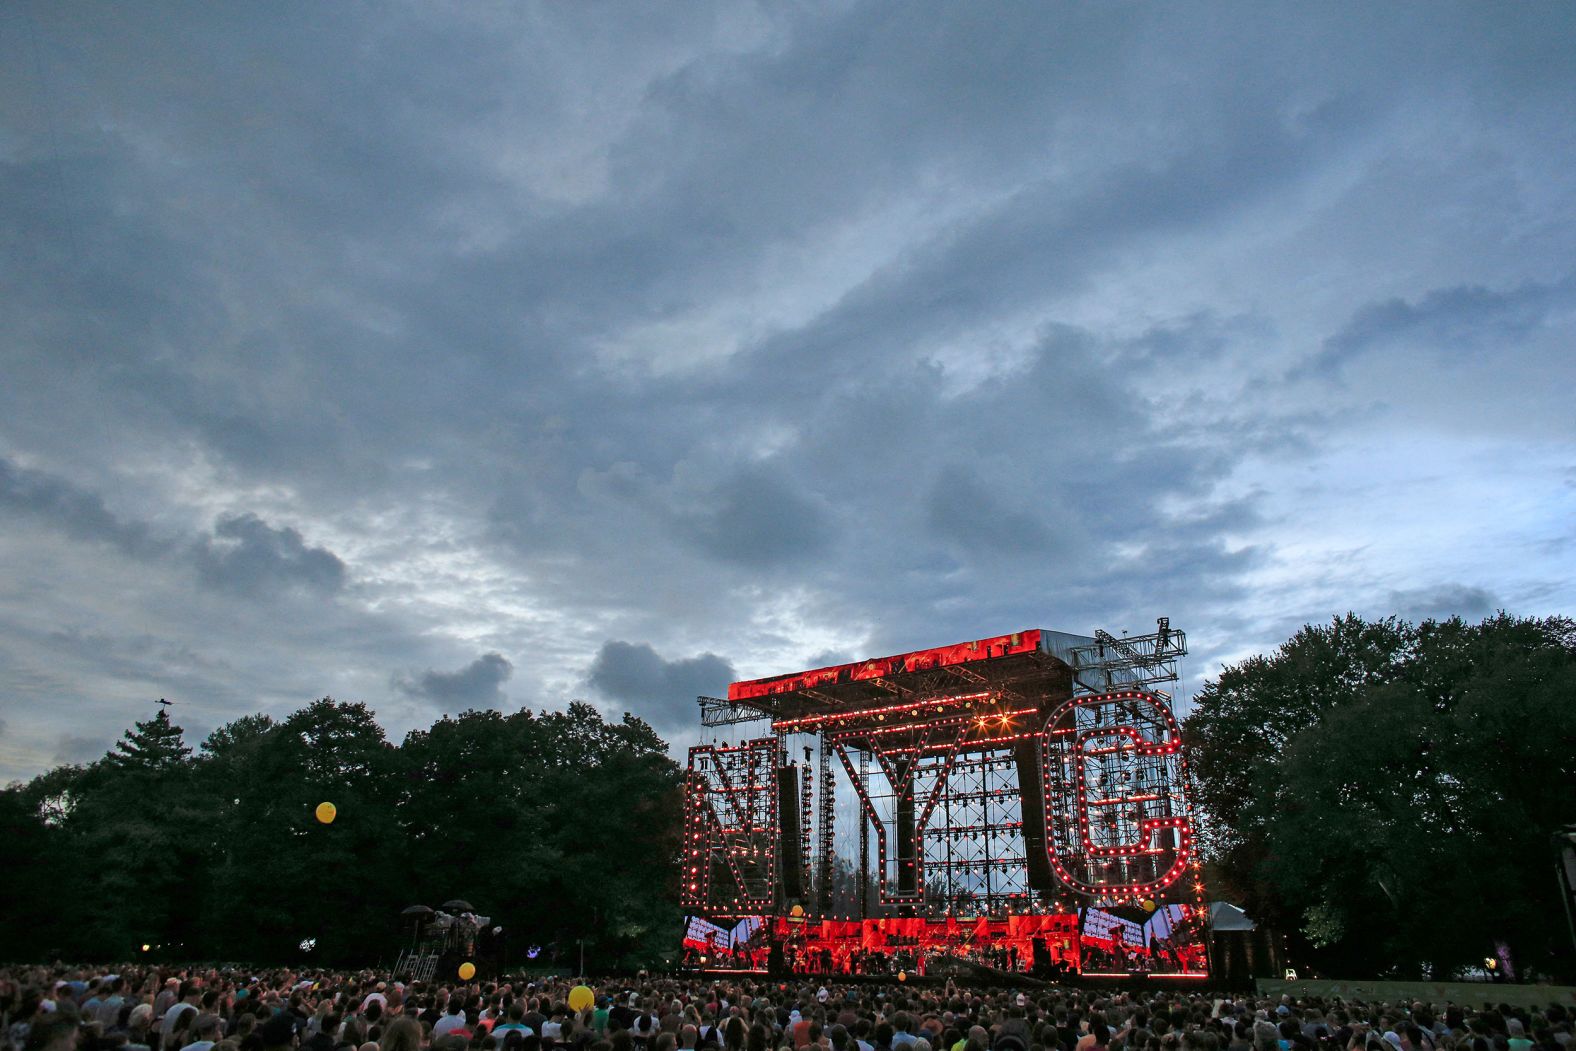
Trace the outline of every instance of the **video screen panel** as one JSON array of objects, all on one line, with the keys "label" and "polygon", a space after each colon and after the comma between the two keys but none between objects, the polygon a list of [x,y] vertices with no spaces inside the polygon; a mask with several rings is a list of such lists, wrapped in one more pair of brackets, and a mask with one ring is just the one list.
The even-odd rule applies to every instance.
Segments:
[{"label": "video screen panel", "polygon": [[1204,940],[1205,934],[1202,911],[1194,906],[1170,904],[1160,906],[1152,913],[1139,909],[1106,910],[1092,907],[1084,909],[1080,928],[1081,970],[1087,974],[1204,974],[1207,969]]},{"label": "video screen panel", "polygon": [[767,949],[765,936],[765,918],[757,916],[743,917],[730,927],[699,916],[688,916],[685,921],[685,932],[683,942],[683,960],[686,965],[711,968],[751,968],[761,965]]}]

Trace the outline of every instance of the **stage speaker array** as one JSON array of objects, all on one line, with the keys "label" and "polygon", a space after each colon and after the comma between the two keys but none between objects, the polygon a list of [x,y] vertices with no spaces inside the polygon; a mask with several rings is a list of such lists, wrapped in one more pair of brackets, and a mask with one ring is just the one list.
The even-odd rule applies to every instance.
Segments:
[{"label": "stage speaker array", "polygon": [[803,885],[803,865],[799,781],[798,766],[788,765],[777,769],[777,798],[779,821],[778,855],[784,901],[805,897],[806,889]]}]

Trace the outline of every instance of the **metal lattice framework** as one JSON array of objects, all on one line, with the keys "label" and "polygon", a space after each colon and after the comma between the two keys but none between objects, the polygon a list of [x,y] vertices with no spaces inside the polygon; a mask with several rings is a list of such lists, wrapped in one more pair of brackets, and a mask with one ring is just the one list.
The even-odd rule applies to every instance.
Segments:
[{"label": "metal lattice framework", "polygon": [[802,768],[802,778],[800,784],[800,857],[801,870],[800,878],[804,896],[808,899],[811,889],[812,861],[811,849],[812,835],[812,821],[814,793],[814,777],[811,764],[811,749],[807,747],[805,751],[805,761]]},{"label": "metal lattice framework", "polygon": [[831,765],[832,749],[824,733],[820,738],[818,752],[819,800],[817,814],[817,835],[818,908],[825,915],[832,907],[835,850],[836,786]]},{"label": "metal lattice framework", "polygon": [[[977,912],[997,913],[1025,905],[1031,895],[1027,877],[1027,857],[1017,760],[1011,747],[974,751],[953,761],[941,799],[939,815],[924,831],[925,870],[929,877],[930,898],[945,903],[947,910],[965,914]],[[940,765],[933,763],[921,776],[939,777]]]},{"label": "metal lattice framework", "polygon": [[[1169,618],[1158,618],[1156,632],[1144,636],[1116,638],[1106,631],[1097,629],[1092,640],[1086,644],[1072,648],[1068,653],[1079,688],[1087,693],[1103,693],[1122,688],[1137,688],[1178,681],[1177,661],[1188,652],[1185,632],[1171,628]],[[1162,690],[1151,690],[1169,704],[1171,697]]]},{"label": "metal lattice framework", "polygon": [[[1195,897],[1201,892],[1179,731],[1163,684],[1174,682],[1187,637],[1161,617],[1153,634],[1119,638],[1100,630],[1090,637],[1038,630],[730,685],[728,698],[699,697],[704,726],[724,727],[769,720],[772,735],[734,747],[714,745],[691,749],[685,905],[724,912],[768,911],[799,899],[824,915],[831,910],[839,764],[857,798],[859,914],[1001,914],[1032,911],[1065,891],[1103,904],[1133,903],[1157,895],[1192,871]],[[778,769],[798,770],[798,834],[781,826],[776,790]],[[791,738],[812,738],[802,764],[784,765]],[[875,875],[876,901],[868,900],[866,874]],[[783,870],[785,854],[800,854],[791,873]]]},{"label": "metal lattice framework", "polygon": [[1167,701],[1146,690],[1074,696],[1047,716],[1041,745],[1048,839],[1052,865],[1061,881],[1075,891],[1112,903],[1151,896],[1180,878],[1193,858],[1193,829],[1180,752],[1180,730]]},{"label": "metal lattice framework", "polygon": [[[948,775],[973,721],[964,715],[920,724],[910,724],[879,731],[830,736],[831,743],[859,798],[864,817],[876,835],[876,870],[880,905],[914,908],[926,904],[926,853],[922,846],[926,829],[948,785]],[[848,751],[854,745],[874,760],[880,772],[879,780],[867,770],[862,777]]]},{"label": "metal lattice framework", "polygon": [[687,908],[742,914],[771,912],[777,902],[779,878],[777,848],[778,813],[776,773],[781,761],[781,744],[774,736],[734,746],[701,745],[690,748],[686,781],[684,867],[681,902]]}]

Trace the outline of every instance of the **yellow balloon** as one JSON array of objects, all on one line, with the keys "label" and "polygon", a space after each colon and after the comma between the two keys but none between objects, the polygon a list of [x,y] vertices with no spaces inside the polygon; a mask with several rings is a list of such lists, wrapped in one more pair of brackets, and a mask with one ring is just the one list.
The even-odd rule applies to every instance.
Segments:
[{"label": "yellow balloon", "polygon": [[473,963],[467,961],[461,964],[458,969],[458,975],[461,980],[469,981],[476,976],[476,969]]},{"label": "yellow balloon", "polygon": [[324,801],[316,806],[315,811],[316,820],[325,825],[333,823],[337,815],[337,808],[333,803]]},{"label": "yellow balloon", "polygon": [[593,1005],[595,1001],[595,996],[592,990],[584,985],[576,985],[569,993],[567,1002],[572,1011],[578,1012]]},{"label": "yellow balloon", "polygon": [[1152,899],[1147,899],[1143,901],[1142,906],[1146,912],[1155,912],[1158,907],[1157,903]]}]

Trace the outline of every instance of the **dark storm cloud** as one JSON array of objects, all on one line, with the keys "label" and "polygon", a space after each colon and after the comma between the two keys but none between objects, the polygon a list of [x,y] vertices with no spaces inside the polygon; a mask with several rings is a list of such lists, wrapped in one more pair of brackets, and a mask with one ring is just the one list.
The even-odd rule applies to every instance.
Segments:
[{"label": "dark storm cloud", "polygon": [[298,587],[324,593],[333,593],[343,586],[346,573],[345,563],[326,548],[308,546],[299,531],[292,528],[273,528],[253,513],[222,516],[215,525],[212,538],[204,541],[195,554],[200,577],[205,584],[214,588],[248,595]]},{"label": "dark storm cloud", "polygon": [[62,734],[55,740],[52,761],[59,764],[87,763],[103,756],[107,750],[105,741],[95,737],[71,734]]},{"label": "dark storm cloud", "polygon": [[[1028,627],[1144,629],[1162,612],[1191,630],[1199,661],[1274,643],[1297,617],[1320,619],[1378,593],[1418,609],[1481,605],[1432,582],[1470,579],[1498,597],[1571,594],[1559,546],[1573,513],[1558,436],[1569,434],[1576,53],[1569,5],[1275,8],[1247,5],[1134,12],[1050,6],[855,3],[760,10],[727,3],[608,19],[595,8],[280,8],[0,7],[0,36],[28,60],[0,65],[0,507],[7,578],[0,582],[0,704],[15,737],[41,697],[90,705],[113,722],[131,699],[164,695],[211,704],[209,722],[261,701],[277,712],[326,692],[382,704],[396,731],[440,706],[502,703],[502,683],[531,705],[560,703],[584,684],[673,728],[694,725],[693,696],[752,675]],[[1422,536],[1413,518],[1437,491],[1464,535],[1382,552],[1383,532]],[[43,764],[62,726],[23,735]],[[1446,448],[1471,418],[1475,445]]]},{"label": "dark storm cloud", "polygon": [[[203,584],[248,595],[297,586],[320,592],[336,592],[345,580],[345,564],[329,550],[308,546],[295,528],[273,528],[253,513],[221,516],[210,534],[191,548],[190,556]],[[102,497],[46,472],[22,468],[0,458],[0,507],[14,514],[30,516],[76,540],[109,544],[130,556],[141,559],[177,555],[179,548],[173,540],[155,537],[147,524],[122,518],[108,510]]]},{"label": "dark storm cloud", "polygon": [[1484,588],[1454,583],[1430,587],[1390,592],[1383,608],[1414,622],[1426,620],[1442,620],[1457,616],[1469,621],[1479,620],[1492,614],[1501,605],[1494,595]]},{"label": "dark storm cloud", "polygon": [[925,501],[925,514],[928,523],[937,534],[969,552],[985,551],[1006,554],[1019,554],[1047,547],[1054,539],[1043,521],[1031,511],[1007,506],[961,465],[942,468]]},{"label": "dark storm cloud", "polygon": [[0,507],[13,514],[37,517],[73,539],[109,544],[134,557],[145,557],[162,553],[167,547],[153,538],[146,527],[139,523],[125,521],[108,510],[100,496],[86,491],[61,478],[45,472],[23,468],[0,457]]},{"label": "dark storm cloud", "polygon": [[799,491],[785,475],[758,468],[746,468],[721,481],[716,487],[696,494],[693,505],[677,512],[681,530],[706,553],[724,561],[756,568],[803,561],[823,551],[831,540],[832,529],[828,514],[821,506]]},{"label": "dark storm cloud", "polygon": [[506,701],[501,687],[513,674],[513,664],[500,654],[488,652],[464,667],[452,672],[425,671],[415,676],[397,677],[395,686],[409,696],[438,704],[446,709],[499,707]]},{"label": "dark storm cloud", "polygon": [[698,718],[695,700],[698,696],[725,696],[728,684],[738,678],[731,663],[712,653],[671,660],[662,658],[651,645],[611,640],[604,643],[591,664],[588,679],[591,686],[607,700],[630,706],[632,711],[660,728],[670,728],[694,723]]},{"label": "dark storm cloud", "polygon": [[1523,343],[1529,335],[1561,313],[1568,316],[1576,301],[1576,277],[1553,284],[1528,283],[1501,293],[1482,286],[1460,286],[1430,291],[1415,302],[1394,298],[1364,306],[1329,340],[1313,367],[1331,372],[1360,355],[1410,344],[1442,356],[1503,351]]}]

